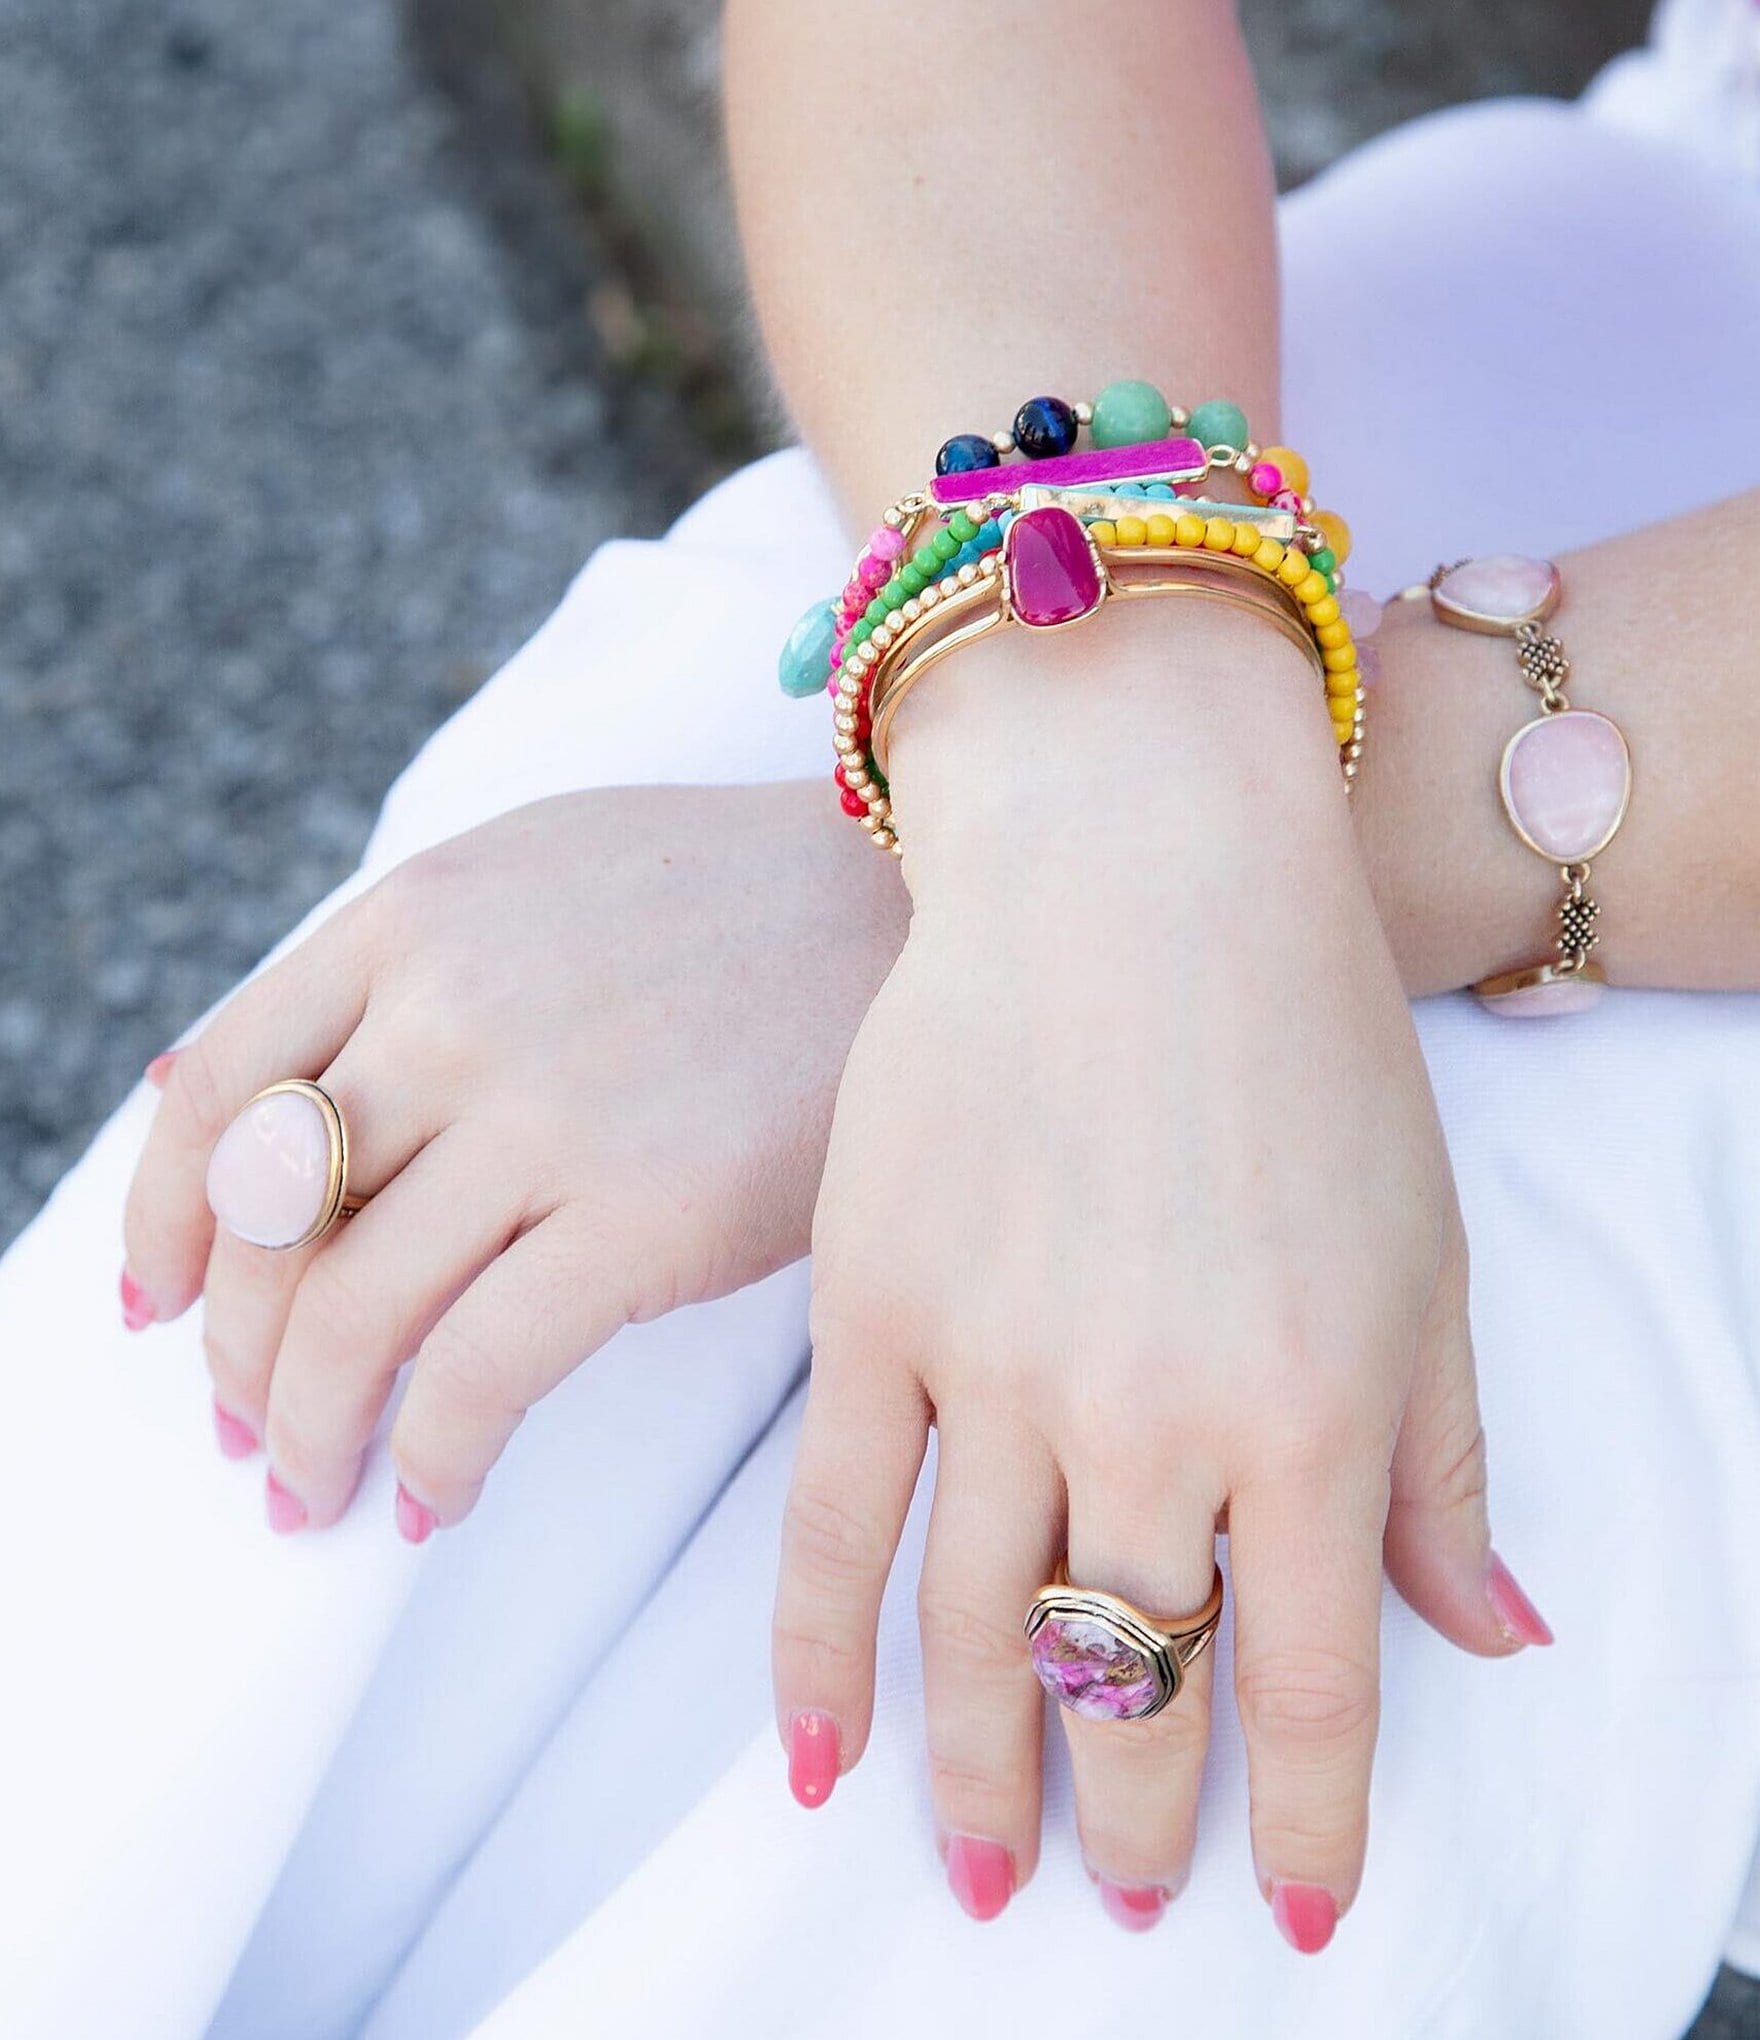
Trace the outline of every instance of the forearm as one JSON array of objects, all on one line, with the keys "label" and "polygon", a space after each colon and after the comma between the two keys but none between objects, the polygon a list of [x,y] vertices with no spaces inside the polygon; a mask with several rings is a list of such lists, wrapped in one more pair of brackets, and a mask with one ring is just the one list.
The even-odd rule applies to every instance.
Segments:
[{"label": "forearm", "polygon": [[1132,0],[1109,10],[1097,34],[1089,11],[1047,0],[960,0],[959,8],[902,0],[878,14],[868,0],[728,0],[725,87],[732,168],[752,291],[766,349],[795,422],[833,482],[853,529],[868,529],[882,504],[921,484],[936,447],[954,430],[996,430],[1033,394],[1089,397],[1113,377],[1149,377],[1186,405],[1221,396],[1241,403],[1262,443],[1274,439],[1278,381],[1273,189],[1253,80],[1227,0]]}]

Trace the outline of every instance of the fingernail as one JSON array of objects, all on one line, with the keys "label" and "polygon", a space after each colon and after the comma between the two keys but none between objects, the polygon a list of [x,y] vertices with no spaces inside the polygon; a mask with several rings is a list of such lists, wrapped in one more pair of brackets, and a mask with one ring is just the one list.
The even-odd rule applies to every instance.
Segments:
[{"label": "fingernail", "polygon": [[127,1330],[137,1332],[155,1323],[155,1309],[148,1296],[125,1265],[121,1272],[119,1287],[123,1320]]},{"label": "fingernail", "polygon": [[1524,1646],[1548,1646],[1555,1641],[1553,1633],[1501,1559],[1493,1551],[1487,1568],[1486,1589],[1489,1601],[1505,1634],[1511,1641]]},{"label": "fingernail", "polygon": [[1310,1884],[1274,1881],[1271,1890],[1271,1909],[1274,1922],[1289,1945],[1302,1954],[1314,1954],[1324,1949],[1333,1937],[1338,1918],[1338,1908],[1332,1894],[1323,1887]]},{"label": "fingernail", "polygon": [[1139,1933],[1147,1931],[1160,1921],[1168,1901],[1168,1894],[1160,1887],[1124,1887],[1099,1877],[1097,1884],[1103,1908],[1111,1919],[1128,1932]]},{"label": "fingernail", "polygon": [[164,1052],[152,1058],[146,1066],[144,1071],[145,1079],[155,1087],[163,1088],[169,1077],[177,1052],[173,1050]]},{"label": "fingernail", "polygon": [[271,1529],[279,1535],[291,1534],[302,1529],[308,1521],[307,1511],[299,1499],[283,1486],[272,1469],[266,1476],[265,1485],[266,1510]]},{"label": "fingernail", "polygon": [[395,1515],[397,1528],[405,1540],[415,1545],[423,1543],[438,1526],[438,1518],[435,1513],[413,1497],[399,1481],[396,1492]]},{"label": "fingernail", "polygon": [[792,1716],[789,1727],[789,1786],[797,1802],[807,1808],[819,1807],[829,1798],[839,1775],[840,1743],[838,1724],[828,1713],[803,1709]]},{"label": "fingernail", "polygon": [[993,1919],[1003,1911],[1014,1892],[1014,1868],[1010,1852],[997,1842],[956,1833],[948,1839],[946,1854],[946,1868],[949,1885],[960,1906],[970,1917],[981,1922]]},{"label": "fingernail", "polygon": [[258,1441],[254,1432],[244,1421],[226,1409],[215,1399],[212,1406],[214,1426],[220,1451],[227,1459],[237,1460],[249,1457],[257,1450]]}]

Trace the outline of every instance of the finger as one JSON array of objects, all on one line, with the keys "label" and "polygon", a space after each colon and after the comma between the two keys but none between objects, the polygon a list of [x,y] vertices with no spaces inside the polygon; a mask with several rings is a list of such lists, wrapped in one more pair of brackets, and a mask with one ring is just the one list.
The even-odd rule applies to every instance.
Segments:
[{"label": "finger", "polygon": [[821,1331],[784,1519],[772,1638],[773,1681],[779,1731],[788,1754],[790,1788],[803,1806],[820,1806],[865,1749],[871,1723],[876,1633],[882,1596],[926,1450],[930,1411],[914,1372]]},{"label": "finger", "polygon": [[318,1249],[314,1247],[278,1253],[251,1246],[217,1228],[207,1262],[202,1319],[204,1352],[213,1387],[216,1432],[222,1451],[230,1457],[245,1457],[259,1448],[264,1435],[274,1360],[297,1285]]},{"label": "finger", "polygon": [[1280,1931],[1303,1953],[1319,1951],[1357,1891],[1366,1839],[1368,1788],[1378,1719],[1381,1547],[1387,1512],[1388,1474],[1372,1462],[1353,1461],[1316,1438],[1298,1462],[1287,1460],[1233,1493],[1230,1508],[1231,1569],[1236,1599],[1236,1695],[1247,1746],[1255,1860]]},{"label": "finger", "polygon": [[[266,1442],[274,1481],[299,1506],[300,1526],[326,1527],[344,1512],[359,1482],[362,1459],[401,1369],[452,1303],[516,1234],[522,1217],[509,1194],[502,1194],[466,1130],[453,1126],[425,1146],[360,1213],[321,1243],[293,1295],[274,1360],[267,1404]],[[271,1519],[285,1522],[293,1513],[278,1502]],[[399,1520],[411,1527],[407,1508]]]},{"label": "finger", "polygon": [[1051,1454],[1039,1441],[988,1422],[980,1432],[943,1424],[919,1600],[932,1795],[951,1888],[965,1910],[980,1921],[995,1917],[1033,1873],[1039,1852],[1044,1701],[1028,1655],[1022,1621],[1034,1593],[1049,1579],[1062,1542],[1064,1494]]},{"label": "finger", "polygon": [[490,1261],[440,1316],[420,1343],[389,1442],[401,1483],[397,1517],[403,1534],[417,1543],[435,1527],[458,1523],[472,1508],[489,1473],[527,1411],[635,1316],[632,1279],[638,1251],[585,1224],[576,1211],[568,1210],[541,1217]]},{"label": "finger", "polygon": [[[1117,1923],[1138,1932],[1152,1926],[1187,1879],[1196,1835],[1197,1805],[1209,1733],[1213,1657],[1207,1648],[1189,1667],[1174,1700],[1146,1721],[1106,1718],[1109,1687],[1061,1710],[1070,1753],[1084,1860],[1100,1887],[1102,1902]],[[1167,1621],[1202,1607],[1213,1586],[1218,1489],[1114,1482],[1078,1486],[1071,1477],[1069,1574],[1075,1584],[1118,1594],[1146,1613]]]},{"label": "finger", "polygon": [[1393,1456],[1391,1502],[1385,1544],[1385,1566],[1394,1585],[1415,1611],[1455,1644],[1482,1655],[1508,1655],[1525,1646],[1550,1644],[1553,1634],[1491,1548],[1486,1499],[1486,1456],[1469,1322],[1466,1242],[1458,1225],[1426,1319],[1410,1398]]},{"label": "finger", "polygon": [[151,1129],[129,1189],[125,1212],[124,1311],[143,1324],[180,1316],[201,1292],[214,1227],[204,1185],[208,1158],[220,1135],[255,1092],[286,1076],[314,1076],[336,1056],[361,1018],[366,996],[365,965],[346,909],[293,952],[242,987],[201,1033],[174,1053]]}]

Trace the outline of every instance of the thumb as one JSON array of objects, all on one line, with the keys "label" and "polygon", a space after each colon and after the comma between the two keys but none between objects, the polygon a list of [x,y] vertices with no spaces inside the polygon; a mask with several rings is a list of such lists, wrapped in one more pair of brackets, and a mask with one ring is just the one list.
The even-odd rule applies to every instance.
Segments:
[{"label": "thumb", "polygon": [[1551,1644],[1552,1632],[1491,1546],[1487,1507],[1487,1468],[1467,1307],[1467,1252],[1458,1217],[1423,1327],[1413,1389],[1393,1455],[1391,1499],[1383,1555],[1389,1577],[1406,1602],[1441,1634],[1465,1650],[1488,1656],[1508,1655],[1525,1646]]}]

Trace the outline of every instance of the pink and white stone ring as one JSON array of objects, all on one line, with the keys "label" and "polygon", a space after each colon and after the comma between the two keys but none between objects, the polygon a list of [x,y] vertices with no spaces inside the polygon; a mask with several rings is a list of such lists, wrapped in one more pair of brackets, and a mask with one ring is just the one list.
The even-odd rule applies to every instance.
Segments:
[{"label": "pink and white stone ring", "polygon": [[313,1244],[341,1218],[359,1209],[364,1200],[348,1193],[348,1140],[346,1124],[337,1103],[315,1082],[289,1078],[258,1092],[223,1132],[211,1153],[206,1178],[207,1199],[217,1222],[246,1244],[284,1250]]},{"label": "pink and white stone ring", "polygon": [[1033,1668],[1043,1687],[1067,1709],[1084,1718],[1109,1721],[1143,1720],[1156,1714],[1178,1696],[1186,1670],[1210,1643],[1219,1625],[1224,1591],[1219,1567],[1204,1605],[1192,1615],[1166,1619],[1148,1615],[1117,1594],[1072,1587],[1061,1562],[1054,1580],[1035,1595],[1025,1622]]}]

